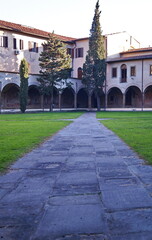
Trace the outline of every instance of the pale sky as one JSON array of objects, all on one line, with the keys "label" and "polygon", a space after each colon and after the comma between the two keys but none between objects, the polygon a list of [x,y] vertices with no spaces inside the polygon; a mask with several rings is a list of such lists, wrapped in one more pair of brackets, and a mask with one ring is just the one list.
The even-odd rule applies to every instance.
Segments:
[{"label": "pale sky", "polygon": [[[73,37],[79,38],[88,37],[94,13],[95,5],[97,0],[28,0],[24,1],[18,0],[0,0],[0,19],[37,28],[43,30],[51,32],[53,31],[57,34]],[[104,34],[117,32],[126,31],[136,39],[141,42],[143,47],[152,46],[152,35],[151,31],[152,13],[152,0],[100,0],[101,20],[101,27]]]}]

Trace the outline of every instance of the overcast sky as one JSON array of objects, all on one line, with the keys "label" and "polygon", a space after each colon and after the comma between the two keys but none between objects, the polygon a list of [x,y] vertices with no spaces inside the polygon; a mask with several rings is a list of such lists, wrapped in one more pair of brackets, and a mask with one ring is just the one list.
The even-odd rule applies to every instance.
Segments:
[{"label": "overcast sky", "polygon": [[[94,13],[95,5],[97,0],[28,0],[24,1],[18,0],[0,0],[0,19],[3,20],[30,26],[51,32],[54,30],[56,34],[79,38],[84,37],[88,37]],[[118,32],[122,31],[126,31],[140,42],[141,42],[143,47],[152,46],[152,32],[151,28],[152,16],[152,0],[100,0],[101,18],[101,26],[104,34]]]}]

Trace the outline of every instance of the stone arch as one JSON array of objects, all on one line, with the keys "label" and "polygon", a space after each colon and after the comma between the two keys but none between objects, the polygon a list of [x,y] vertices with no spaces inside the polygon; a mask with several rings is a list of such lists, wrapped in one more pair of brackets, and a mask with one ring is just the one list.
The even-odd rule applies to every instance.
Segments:
[{"label": "stone arch", "polygon": [[78,91],[77,96],[77,108],[87,108],[88,106],[88,95],[85,89],[83,88],[82,88]]},{"label": "stone arch", "polygon": [[110,89],[109,90],[107,94],[107,106],[111,108],[116,108],[123,107],[123,95],[120,89],[116,87],[114,87]]},{"label": "stone arch", "polygon": [[3,109],[15,109],[20,107],[19,96],[19,87],[18,85],[13,83],[8,83],[10,84],[5,85],[2,90],[1,97],[1,105]]},{"label": "stone arch", "polygon": [[136,86],[131,86],[129,87],[128,87],[125,93],[125,106],[128,107],[135,107],[137,108],[142,107],[142,94],[140,89]]},{"label": "stone arch", "polygon": [[147,87],[144,92],[144,107],[151,108],[152,108],[152,85],[151,85]]},{"label": "stone arch", "polygon": [[30,85],[28,89],[28,108],[32,108],[34,109],[41,108],[41,98],[39,90],[37,86],[35,85]]},{"label": "stone arch", "polygon": [[61,107],[64,108],[74,108],[74,90],[72,88],[68,88],[68,87],[64,89],[61,95]]}]

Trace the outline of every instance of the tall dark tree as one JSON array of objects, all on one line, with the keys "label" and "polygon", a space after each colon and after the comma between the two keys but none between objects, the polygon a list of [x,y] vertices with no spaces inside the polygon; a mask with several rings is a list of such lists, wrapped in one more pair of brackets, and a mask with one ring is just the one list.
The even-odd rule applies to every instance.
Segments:
[{"label": "tall dark tree", "polygon": [[83,77],[82,82],[85,86],[90,96],[93,91],[95,93],[97,100],[97,108],[99,112],[100,110],[100,99],[101,97],[103,84],[105,80],[106,76],[106,69],[105,56],[104,41],[104,37],[103,37],[101,28],[100,23],[100,16],[101,12],[99,9],[99,0],[98,0],[96,4],[94,16],[91,29],[90,31],[89,44],[89,49],[88,53],[86,57],[86,60],[83,66]]},{"label": "tall dark tree", "polygon": [[24,59],[21,61],[20,68],[20,109],[23,114],[26,110],[28,95],[28,61],[27,63],[26,59]]},{"label": "tall dark tree", "polygon": [[52,111],[53,101],[53,91],[54,87],[60,87],[62,82],[67,83],[66,81],[69,76],[71,69],[71,59],[67,52],[65,45],[62,41],[60,41],[53,33],[49,35],[49,38],[46,43],[43,44],[43,50],[40,55],[39,59],[40,63],[40,76],[37,80],[39,81],[40,85],[40,91],[43,96],[46,95],[51,95],[50,111]]}]

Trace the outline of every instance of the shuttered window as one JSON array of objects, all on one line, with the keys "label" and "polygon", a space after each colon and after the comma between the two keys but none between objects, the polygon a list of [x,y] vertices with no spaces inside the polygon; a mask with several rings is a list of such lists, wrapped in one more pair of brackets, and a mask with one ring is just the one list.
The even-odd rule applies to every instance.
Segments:
[{"label": "shuttered window", "polygon": [[8,48],[8,37],[6,36],[0,36],[0,47],[3,47]]},{"label": "shuttered window", "polygon": [[17,49],[17,39],[15,38],[13,38],[13,49]]},{"label": "shuttered window", "polygon": [[79,58],[83,57],[83,48],[76,48],[76,58]]},{"label": "shuttered window", "polygon": [[24,48],[24,41],[20,39],[20,50],[23,50]]}]

